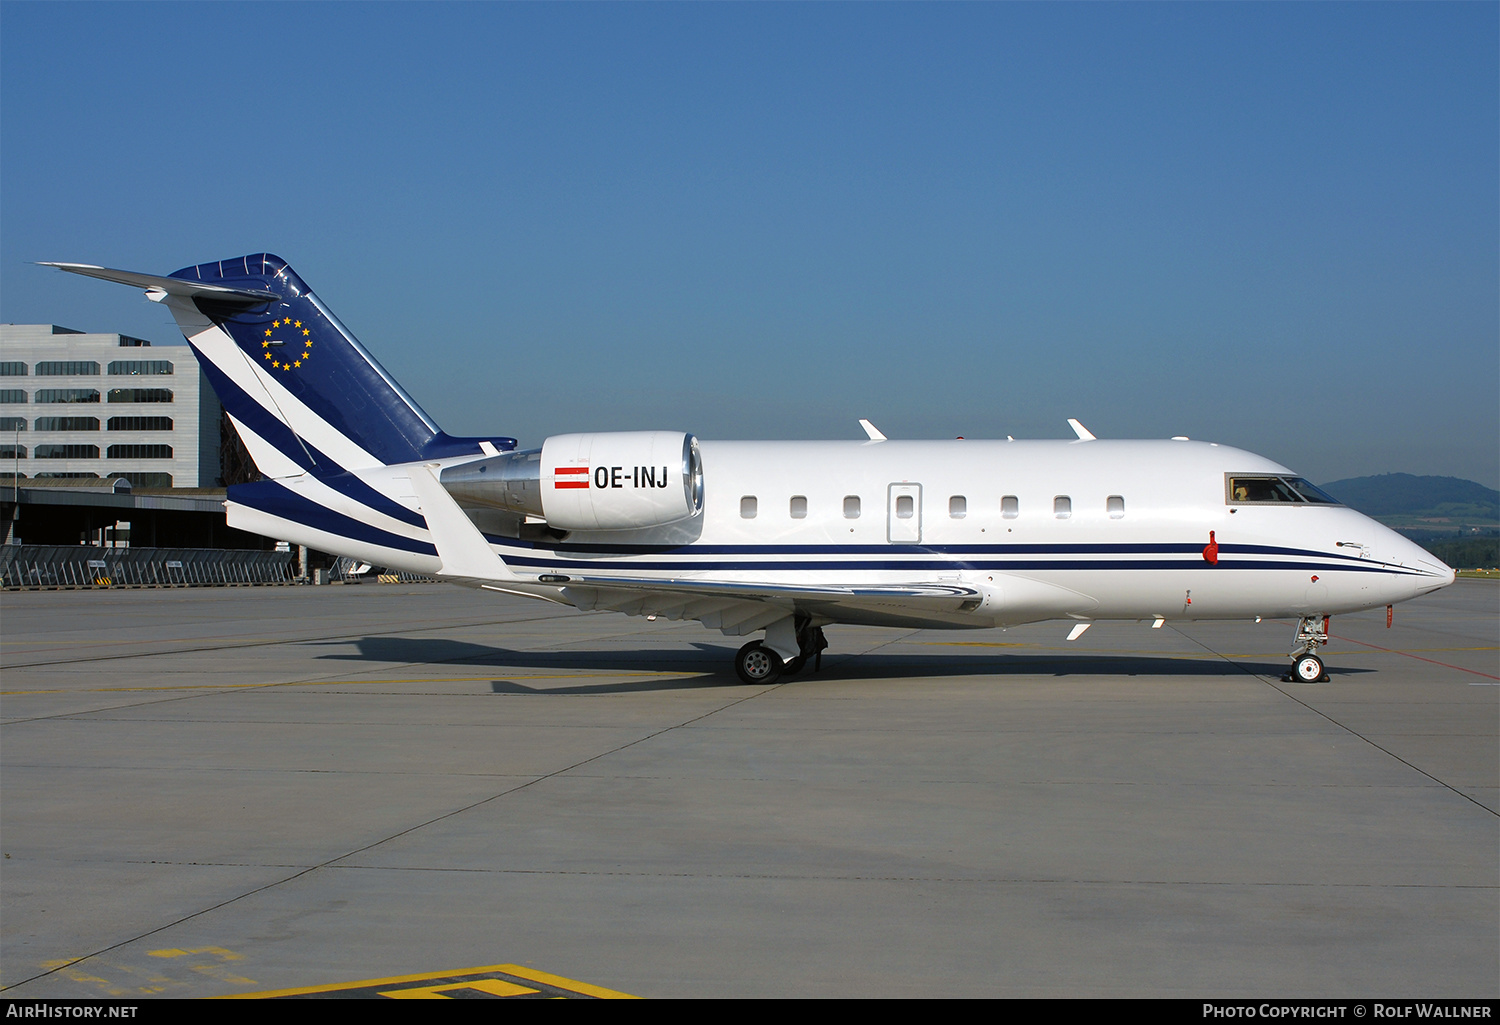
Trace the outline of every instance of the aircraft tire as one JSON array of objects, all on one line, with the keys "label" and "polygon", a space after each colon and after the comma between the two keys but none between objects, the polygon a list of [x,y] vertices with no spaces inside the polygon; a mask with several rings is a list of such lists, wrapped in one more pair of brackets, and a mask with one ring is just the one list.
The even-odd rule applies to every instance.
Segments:
[{"label": "aircraft tire", "polygon": [[1297,659],[1293,664],[1292,674],[1298,682],[1307,683],[1325,682],[1328,678],[1325,673],[1323,663],[1318,656],[1311,654],[1305,654]]},{"label": "aircraft tire", "polygon": [[751,642],[740,648],[735,657],[735,670],[740,679],[746,684],[759,685],[774,683],[782,674],[784,665],[779,655],[759,642]]},{"label": "aircraft tire", "polygon": [[806,656],[800,655],[784,663],[783,668],[783,675],[788,676],[795,675],[805,667],[806,661]]}]

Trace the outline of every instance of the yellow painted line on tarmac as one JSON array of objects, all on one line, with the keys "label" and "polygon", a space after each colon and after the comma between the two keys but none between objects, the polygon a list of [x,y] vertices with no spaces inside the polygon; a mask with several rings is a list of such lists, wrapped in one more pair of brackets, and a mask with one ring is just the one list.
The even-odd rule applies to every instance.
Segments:
[{"label": "yellow painted line on tarmac", "polygon": [[918,645],[929,646],[961,646],[984,647],[1038,647],[1037,643],[1023,642],[966,642],[947,641],[943,642],[911,642]]},{"label": "yellow painted line on tarmac", "polygon": [[218,999],[257,999],[299,997],[358,997],[397,999],[454,999],[449,994],[462,990],[464,996],[485,998],[524,997],[634,999],[631,995],[515,964],[504,964],[440,972],[433,972],[259,992],[227,995]]},{"label": "yellow painted line on tarmac", "polygon": [[[282,637],[203,636],[202,637],[153,639],[110,639],[92,642],[82,641],[76,643],[58,644],[36,647],[28,647],[19,642],[13,642],[0,647],[7,655],[35,655],[56,652],[75,652],[81,649],[117,646],[122,647],[152,644],[202,644],[206,642],[230,646],[244,644],[285,643],[289,639]],[[161,654],[174,654],[179,652],[165,652]]]},{"label": "yellow painted line on tarmac", "polygon": [[[1072,647],[1065,648],[1060,645],[1046,645],[1038,643],[992,642],[909,642],[915,645],[936,646],[952,646],[1033,648],[1042,651],[1065,651],[1090,654],[1112,654],[1143,655],[1188,659],[1241,658],[1286,658],[1283,651],[1247,653],[1168,652],[1158,649],[1111,649]],[[1376,648],[1381,651],[1400,654],[1433,653],[1441,652],[1498,651],[1500,647],[1494,646],[1411,648],[1396,649],[1383,648],[1360,641],[1341,637],[1334,639]]]},{"label": "yellow painted line on tarmac", "polygon": [[[1479,647],[1446,647],[1401,649],[1384,649],[1401,653],[1422,652],[1476,651],[1493,651],[1500,650],[1500,647],[1492,646],[1481,646]],[[1365,643],[1356,640],[1355,643]]]},{"label": "yellow painted line on tarmac", "polygon": [[540,993],[536,989],[519,985],[502,979],[484,978],[469,981],[432,986],[378,991],[378,996],[393,999],[454,999],[448,994],[458,991],[471,991],[499,998],[522,996]]},{"label": "yellow painted line on tarmac", "polygon": [[244,955],[216,946],[208,946],[199,948],[186,949],[174,948],[165,948],[146,952],[149,956],[161,958],[174,958],[207,953],[224,960],[242,960]]},{"label": "yellow painted line on tarmac", "polygon": [[[1110,649],[1073,646],[1065,647],[1061,644],[986,642],[910,642],[916,645],[1030,648],[1038,652],[1052,653],[1065,652],[1076,654],[1143,655],[1176,659],[1214,659],[1222,656],[1213,653],[1191,652],[1177,652],[1159,649]],[[1268,657],[1285,658],[1284,653],[1278,652],[1274,654],[1227,655],[1232,658],[1249,657]]]}]

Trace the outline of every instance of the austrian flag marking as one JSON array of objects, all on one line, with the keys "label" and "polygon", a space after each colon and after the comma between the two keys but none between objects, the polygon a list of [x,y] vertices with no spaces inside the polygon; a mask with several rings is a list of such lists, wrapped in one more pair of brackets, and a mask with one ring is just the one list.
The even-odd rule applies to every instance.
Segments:
[{"label": "austrian flag marking", "polygon": [[566,489],[587,489],[589,485],[589,466],[578,466],[568,467],[560,466],[555,468],[555,475],[554,488],[559,490]]}]

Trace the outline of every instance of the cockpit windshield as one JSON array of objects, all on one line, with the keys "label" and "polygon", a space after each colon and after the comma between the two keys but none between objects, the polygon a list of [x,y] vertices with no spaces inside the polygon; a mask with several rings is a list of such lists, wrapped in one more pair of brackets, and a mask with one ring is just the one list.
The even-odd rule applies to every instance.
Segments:
[{"label": "cockpit windshield", "polygon": [[1226,475],[1226,502],[1231,505],[1248,504],[1297,504],[1339,505],[1337,501],[1303,478],[1259,475]]}]

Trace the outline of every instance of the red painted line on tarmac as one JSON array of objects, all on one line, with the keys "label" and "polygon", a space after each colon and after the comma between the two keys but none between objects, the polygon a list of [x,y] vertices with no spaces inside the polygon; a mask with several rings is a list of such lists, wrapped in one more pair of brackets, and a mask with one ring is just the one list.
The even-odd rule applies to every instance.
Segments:
[{"label": "red painted line on tarmac", "polygon": [[1337,636],[1338,640],[1361,644],[1365,646],[1390,653],[1398,654],[1452,669],[1488,678],[1494,680],[1500,680],[1500,676],[1490,674],[1446,663],[1395,649],[1385,648],[1381,646],[1347,637]]}]

